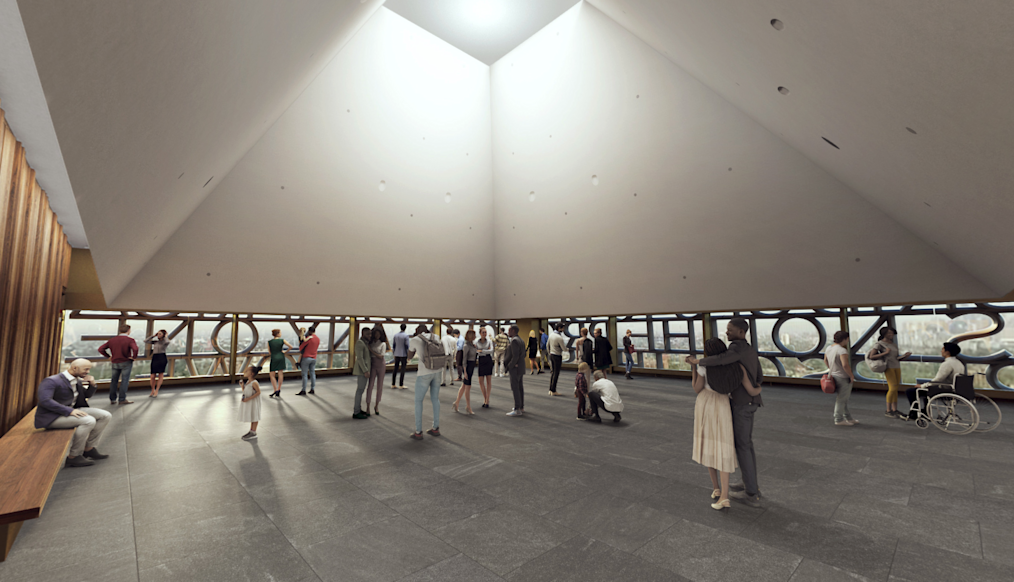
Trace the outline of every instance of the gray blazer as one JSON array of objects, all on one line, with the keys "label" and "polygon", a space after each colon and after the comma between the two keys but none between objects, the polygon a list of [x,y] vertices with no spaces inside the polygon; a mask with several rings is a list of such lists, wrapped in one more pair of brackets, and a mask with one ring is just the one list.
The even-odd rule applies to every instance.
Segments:
[{"label": "gray blazer", "polygon": [[504,363],[509,373],[518,373],[523,374],[525,369],[524,364],[526,348],[525,342],[518,336],[512,337],[504,356]]}]

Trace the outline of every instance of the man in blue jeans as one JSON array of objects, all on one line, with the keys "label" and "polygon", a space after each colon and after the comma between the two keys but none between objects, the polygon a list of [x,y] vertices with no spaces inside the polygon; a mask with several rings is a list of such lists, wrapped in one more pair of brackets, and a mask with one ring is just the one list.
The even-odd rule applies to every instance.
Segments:
[{"label": "man in blue jeans", "polygon": [[634,363],[635,351],[632,342],[632,331],[627,328],[623,341],[623,349],[626,361],[626,373],[625,375],[626,379],[633,379],[632,370]]},{"label": "man in blue jeans", "polygon": [[314,394],[315,384],[316,379],[315,372],[315,367],[320,338],[315,334],[315,326],[310,328],[300,345],[299,349],[302,355],[300,362],[300,367],[302,374],[302,390],[295,395],[307,396],[307,381],[309,375],[310,383],[310,387],[309,394]]},{"label": "man in blue jeans", "polygon": [[133,363],[139,351],[135,340],[129,336],[130,326],[122,323],[118,329],[119,334],[103,344],[97,349],[101,355],[110,359],[112,371],[109,392],[110,404],[117,404],[117,395],[120,406],[134,403],[126,399]]}]

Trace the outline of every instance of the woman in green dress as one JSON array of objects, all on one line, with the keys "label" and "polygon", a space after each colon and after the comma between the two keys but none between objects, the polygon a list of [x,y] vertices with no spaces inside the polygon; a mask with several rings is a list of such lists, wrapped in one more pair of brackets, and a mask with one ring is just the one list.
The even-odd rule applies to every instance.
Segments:
[{"label": "woman in green dress", "polygon": [[269,376],[273,389],[273,393],[269,397],[276,398],[280,397],[281,386],[286,368],[286,359],[284,353],[294,347],[281,337],[281,329],[274,329],[272,332],[273,339],[268,341],[268,345],[270,356],[270,361]]}]

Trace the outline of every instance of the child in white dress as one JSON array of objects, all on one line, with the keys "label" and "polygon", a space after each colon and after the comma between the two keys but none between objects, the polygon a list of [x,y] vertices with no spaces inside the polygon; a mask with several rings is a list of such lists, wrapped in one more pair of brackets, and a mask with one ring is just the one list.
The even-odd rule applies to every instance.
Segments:
[{"label": "child in white dress", "polygon": [[261,371],[261,366],[250,366],[245,371],[242,380],[242,397],[239,412],[239,420],[242,422],[250,422],[251,426],[250,431],[241,437],[244,440],[252,440],[257,438],[257,428],[259,423],[261,403],[260,398],[261,391],[255,376]]}]

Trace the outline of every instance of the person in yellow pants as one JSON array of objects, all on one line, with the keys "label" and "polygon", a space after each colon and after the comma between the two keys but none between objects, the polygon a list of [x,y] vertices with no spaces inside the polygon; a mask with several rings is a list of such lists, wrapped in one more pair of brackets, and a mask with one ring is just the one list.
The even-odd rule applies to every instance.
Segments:
[{"label": "person in yellow pants", "polygon": [[878,340],[872,350],[870,359],[886,359],[887,365],[885,376],[888,386],[888,390],[886,398],[886,417],[902,418],[897,409],[898,396],[902,380],[900,361],[906,359],[911,356],[911,352],[900,355],[895,339],[897,332],[894,328],[886,326],[880,329]]}]

